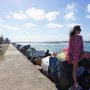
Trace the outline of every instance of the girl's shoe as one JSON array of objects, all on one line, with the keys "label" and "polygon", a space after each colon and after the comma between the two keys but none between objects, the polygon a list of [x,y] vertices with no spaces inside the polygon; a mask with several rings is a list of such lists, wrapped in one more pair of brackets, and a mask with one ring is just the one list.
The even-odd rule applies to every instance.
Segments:
[{"label": "girl's shoe", "polygon": [[73,85],[73,86],[68,89],[70,90],[82,90],[82,87],[81,86],[77,84],[78,85]]}]

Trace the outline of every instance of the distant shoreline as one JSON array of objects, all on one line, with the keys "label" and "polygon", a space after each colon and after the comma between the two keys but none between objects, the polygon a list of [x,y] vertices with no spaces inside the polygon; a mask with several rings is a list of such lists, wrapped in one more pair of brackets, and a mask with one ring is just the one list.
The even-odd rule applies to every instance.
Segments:
[{"label": "distant shoreline", "polygon": [[[67,43],[69,41],[47,41],[45,42],[10,42],[13,43]],[[90,41],[83,41],[86,43],[90,43]]]}]

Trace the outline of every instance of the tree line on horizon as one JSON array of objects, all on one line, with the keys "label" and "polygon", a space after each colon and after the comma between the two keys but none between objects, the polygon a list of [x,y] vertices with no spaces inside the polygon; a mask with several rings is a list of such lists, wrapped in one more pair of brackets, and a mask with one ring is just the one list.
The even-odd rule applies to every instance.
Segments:
[{"label": "tree line on horizon", "polygon": [[2,34],[0,37],[0,44],[9,44],[10,43],[10,39],[6,37],[5,40]]}]

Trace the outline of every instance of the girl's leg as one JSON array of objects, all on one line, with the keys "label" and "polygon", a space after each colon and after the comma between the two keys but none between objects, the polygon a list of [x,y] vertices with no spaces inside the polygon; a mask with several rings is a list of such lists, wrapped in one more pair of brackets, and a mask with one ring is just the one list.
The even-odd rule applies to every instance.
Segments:
[{"label": "girl's leg", "polygon": [[70,89],[71,90],[79,90],[83,88],[78,84],[76,74],[78,66],[78,61],[74,61],[76,62],[73,62],[73,71],[72,72],[73,76],[74,84]]},{"label": "girl's leg", "polygon": [[73,71],[72,71],[74,82],[75,86],[77,83],[76,73],[78,66],[78,61],[75,61],[73,64]]}]

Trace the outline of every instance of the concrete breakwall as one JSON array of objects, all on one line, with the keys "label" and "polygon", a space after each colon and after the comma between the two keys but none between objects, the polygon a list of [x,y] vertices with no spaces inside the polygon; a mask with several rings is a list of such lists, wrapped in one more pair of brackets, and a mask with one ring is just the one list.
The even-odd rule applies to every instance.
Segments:
[{"label": "concrete breakwall", "polygon": [[22,54],[11,44],[10,44],[4,56],[3,60],[0,64],[0,90],[57,90],[54,83],[52,83],[49,79],[39,72],[39,70],[37,70],[35,66]]}]

